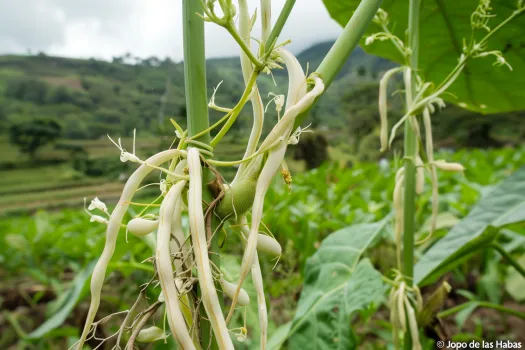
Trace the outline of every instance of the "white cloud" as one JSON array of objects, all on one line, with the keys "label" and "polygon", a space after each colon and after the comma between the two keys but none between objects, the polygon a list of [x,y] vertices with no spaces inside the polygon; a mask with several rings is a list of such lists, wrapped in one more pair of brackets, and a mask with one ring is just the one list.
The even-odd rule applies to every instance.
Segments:
[{"label": "white cloud", "polygon": [[[92,57],[108,59],[129,52],[136,56],[143,57],[156,56],[162,58],[168,56],[176,60],[182,60],[182,27],[181,2],[170,0],[20,0],[16,1],[0,1],[0,53],[33,51],[42,50],[50,54],[74,57]],[[341,29],[329,16],[323,5],[321,0],[298,0],[280,39],[292,39],[290,49],[296,52],[318,42],[334,38],[340,33]],[[236,44],[225,30],[211,23],[207,23],[206,30],[207,57],[217,57],[237,55],[239,50]],[[273,20],[277,18],[285,0],[273,0]],[[259,0],[248,0],[252,12],[259,6]],[[258,34],[259,26],[254,29]]]}]

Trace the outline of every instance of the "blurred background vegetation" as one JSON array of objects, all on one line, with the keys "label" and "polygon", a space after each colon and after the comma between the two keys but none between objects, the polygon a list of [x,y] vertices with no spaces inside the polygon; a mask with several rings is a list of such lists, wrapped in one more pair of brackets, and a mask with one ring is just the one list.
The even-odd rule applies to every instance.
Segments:
[{"label": "blurred background vegetation", "polygon": [[[137,151],[143,158],[170,146],[175,136],[169,117],[185,126],[183,64],[152,57],[144,59],[127,54],[113,58],[112,62],[54,57],[41,53],[33,56],[0,56],[0,280],[0,348],[65,349],[76,339],[87,310],[87,281],[94,261],[99,255],[104,242],[103,228],[89,223],[89,217],[82,212],[83,199],[98,196],[109,203],[115,202],[133,166],[119,162],[119,153],[106,136],[122,137],[126,148],[131,149],[133,129],[137,128]],[[268,196],[264,221],[283,246],[284,253],[278,265],[266,258],[263,268],[270,299],[271,331],[291,320],[301,288],[304,263],[326,235],[349,224],[377,221],[390,213],[392,188],[397,161],[379,154],[378,79],[394,64],[356,49],[330,89],[313,110],[308,122],[314,132],[303,134],[299,145],[290,150],[287,160],[293,175],[292,191],[278,179]],[[469,211],[473,204],[490,188],[525,163],[525,150],[521,148],[525,134],[524,112],[495,115],[482,115],[455,107],[447,107],[433,118],[436,146],[448,160],[461,162],[468,169],[465,175],[445,175],[440,180],[441,235]],[[151,255],[151,241],[130,237],[128,243],[121,237],[118,251],[113,260],[100,316],[128,307],[153,266],[139,263]],[[503,291],[494,288],[511,273],[496,257],[487,252],[477,264],[465,264],[452,274],[453,286],[524,311],[525,283],[515,276]],[[221,106],[231,107],[238,101],[244,87],[238,58],[209,59],[207,66],[209,97],[217,84],[224,80],[217,92],[215,102]],[[499,315],[478,313],[471,321],[451,319],[448,325],[458,334],[465,332],[488,339],[525,327],[525,323],[511,317],[503,322]],[[251,115],[248,107],[235,124],[233,132],[215,152],[218,159],[231,160],[242,158],[251,125]],[[358,337],[369,340],[370,348],[383,347],[390,343],[386,313],[380,313],[373,320],[362,314],[359,321],[378,325],[357,332]],[[374,246],[373,261],[383,272],[394,266],[394,251],[391,236]],[[286,74],[278,71],[272,76],[261,77],[259,84],[266,104],[270,99],[268,92],[284,93],[287,87]],[[323,42],[296,55],[304,67],[317,67],[333,42]],[[522,254],[525,228],[519,225],[507,230],[509,251]],[[422,238],[428,225],[425,221],[430,212],[428,196],[420,198],[417,220]],[[236,241],[235,248],[224,254],[232,272],[239,263],[240,242]],[[391,100],[389,118],[393,121],[401,116],[403,102],[400,96]],[[142,191],[142,200],[153,199],[159,188],[152,186]],[[448,306],[453,306],[465,299],[461,293],[452,296]],[[100,337],[107,336],[114,325],[99,328]],[[258,343],[249,340],[242,346],[253,349]],[[212,111],[212,122],[222,115]],[[147,181],[159,182],[157,173]],[[256,309],[247,316],[256,318]],[[171,348],[169,343],[156,348]],[[270,111],[268,119],[277,117]]]}]

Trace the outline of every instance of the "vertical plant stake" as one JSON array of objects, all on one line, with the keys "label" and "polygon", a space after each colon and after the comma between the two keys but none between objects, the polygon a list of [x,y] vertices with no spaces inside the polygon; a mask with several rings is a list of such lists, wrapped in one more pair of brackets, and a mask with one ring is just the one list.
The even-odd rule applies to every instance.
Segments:
[{"label": "vertical plant stake", "polygon": [[[494,57],[494,66],[512,69],[500,51],[488,49],[488,40],[505,25],[525,12],[525,3],[517,0],[516,7],[508,17],[492,29],[490,21],[495,15],[492,11],[490,0],[481,0],[471,16],[472,36],[463,39],[462,52],[457,60],[457,64],[443,81],[438,84],[425,81],[418,67],[420,34],[419,29],[421,0],[409,0],[407,42],[396,36],[390,31],[389,15],[381,8],[373,20],[383,30],[366,37],[365,44],[370,45],[377,41],[390,41],[404,59],[404,66],[387,71],[380,82],[379,105],[381,127],[380,138],[382,152],[390,147],[398,129],[404,124],[404,149],[403,166],[397,172],[393,199],[395,215],[395,229],[398,271],[389,296],[389,304],[393,329],[393,337],[397,349],[402,336],[405,349],[421,349],[417,319],[423,308],[422,298],[417,287],[413,284],[414,260],[414,245],[428,240],[435,230],[438,211],[438,171],[459,172],[465,171],[462,165],[434,159],[431,119],[436,109],[445,107],[443,96],[464,70],[470,60],[490,56]],[[429,236],[415,243],[415,198],[423,192],[426,172],[430,174],[432,194],[431,198],[432,216]],[[403,73],[403,79],[406,113],[389,132],[387,122],[387,93],[388,81],[397,73]],[[422,122],[424,130],[424,138],[419,128]],[[420,149],[419,144],[424,144],[424,149]]]},{"label": "vertical plant stake", "polygon": [[[246,0],[183,0],[185,62],[185,79],[189,130],[184,130],[172,119],[178,141],[177,148],[165,150],[143,161],[133,152],[126,151],[120,141],[112,141],[119,150],[121,161],[140,165],[127,182],[115,210],[109,215],[105,205],[95,198],[88,210],[99,210],[110,218],[91,214],[91,221],[106,225],[106,244],[91,279],[91,302],[81,337],[73,347],[81,350],[85,342],[95,336],[97,325],[117,315],[126,315],[119,330],[102,342],[112,342],[116,349],[133,349],[136,341],[153,342],[173,337],[182,349],[203,349],[212,345],[222,349],[233,349],[232,335],[242,342],[248,336],[246,327],[231,328],[230,323],[235,310],[251,303],[257,303],[261,349],[267,349],[268,319],[262,277],[257,250],[271,251],[279,255],[282,248],[274,238],[258,233],[262,222],[264,198],[272,180],[280,168],[288,183],[292,178],[283,161],[288,146],[297,144],[302,130],[300,125],[306,113],[324,92],[359,41],[380,5],[381,0],[363,0],[347,27],[317,71],[307,77],[296,58],[284,47],[289,41],[278,42],[278,38],[296,1],[287,0],[281,14],[272,28],[271,0],[261,0],[258,16],[251,12]],[[138,237],[156,233],[157,243],[153,258],[155,274],[143,288],[131,310],[117,313],[95,322],[107,269],[113,254],[121,226]],[[204,22],[210,22],[225,29],[239,45],[245,89],[236,106],[218,107],[213,94],[209,102],[206,95],[204,40]],[[227,282],[220,269],[220,251],[214,233],[230,220],[245,244],[239,280]],[[222,161],[214,158],[214,149],[228,132],[249,101],[253,114],[253,125],[243,158],[237,161]],[[270,74],[273,69],[287,68],[289,81],[287,95],[274,95],[275,112],[278,120],[264,139],[262,134],[266,111],[256,83],[260,73]],[[135,194],[144,178],[153,171],[160,172],[162,177],[159,190],[162,201],[158,212],[145,214],[146,209],[125,224],[123,220]],[[250,300],[242,285],[250,273],[256,290],[258,300]],[[227,185],[220,174],[219,168],[238,166],[234,180]],[[253,28],[257,17],[261,18],[262,30],[256,41],[258,48],[252,51]],[[164,329],[149,325],[159,309],[165,314]],[[208,107],[225,114],[215,125],[209,126]],[[146,308],[144,295],[147,289],[158,292],[158,300]],[[185,235],[181,225],[181,215],[189,215],[190,235]],[[223,308],[223,296],[232,300]]]}]

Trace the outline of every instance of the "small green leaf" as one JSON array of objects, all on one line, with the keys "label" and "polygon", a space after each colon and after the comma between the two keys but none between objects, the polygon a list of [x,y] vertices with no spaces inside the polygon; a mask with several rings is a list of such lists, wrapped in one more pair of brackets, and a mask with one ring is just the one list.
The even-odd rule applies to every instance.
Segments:
[{"label": "small green leaf", "polygon": [[271,337],[268,341],[268,345],[267,346],[269,350],[277,350],[281,349],[288,336],[288,334],[291,328],[292,324],[292,322],[288,322],[280,326],[272,333]]},{"label": "small green leaf", "polygon": [[[436,230],[447,229],[452,227],[456,225],[460,220],[453,214],[449,212],[445,212],[443,213],[439,213],[436,218]],[[421,233],[425,233],[430,231],[432,219],[431,217],[428,217],[421,227],[419,231]]]},{"label": "small green leaf", "polygon": [[458,265],[471,254],[490,243],[497,234],[497,230],[489,227],[497,227],[525,220],[525,211],[517,212],[515,208],[522,208],[525,202],[525,167],[522,167],[511,176],[497,185],[477,203],[467,216],[456,225],[448,234],[429,249],[421,258],[414,268],[415,282],[419,285],[425,285],[432,282],[443,273]]},{"label": "small green leaf", "polygon": [[469,301],[471,302],[467,302],[467,306],[456,314],[455,319],[457,325],[459,329],[462,329],[465,323],[475,309],[478,307],[479,303],[476,301]]},{"label": "small green leaf", "polygon": [[42,337],[63,324],[63,323],[78,302],[85,284],[86,284],[95,266],[96,261],[92,261],[80,271],[72,282],[71,288],[66,292],[67,297],[63,298],[62,306],[57,308],[58,311],[50,318],[46,320],[43,324],[28,335],[27,338],[32,339],[37,339]]},{"label": "small green leaf", "polygon": [[368,307],[373,303],[378,304],[383,300],[384,288],[381,276],[367,259],[359,261],[362,254],[370,244],[383,230],[389,218],[377,223],[355,225],[340,230],[328,236],[322,243],[318,251],[308,259],[306,264],[304,288],[299,301],[297,312],[292,323],[289,345],[289,349],[305,349],[309,348],[324,349],[347,349],[355,347],[350,326],[351,318],[354,313]]},{"label": "small green leaf", "polygon": [[29,246],[29,243],[26,238],[21,235],[17,234],[7,234],[4,238],[6,243],[11,247],[20,251],[27,251]]}]

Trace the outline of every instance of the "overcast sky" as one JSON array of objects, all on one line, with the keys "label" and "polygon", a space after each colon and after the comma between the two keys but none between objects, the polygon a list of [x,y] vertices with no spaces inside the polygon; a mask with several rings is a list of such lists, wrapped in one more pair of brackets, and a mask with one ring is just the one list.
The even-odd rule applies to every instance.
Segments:
[{"label": "overcast sky", "polygon": [[[0,54],[11,53],[22,53],[43,51],[47,54],[74,57],[93,57],[107,59],[129,52],[136,56],[143,57],[156,56],[162,58],[168,56],[178,61],[182,59],[182,45],[181,0],[0,0]],[[341,29],[329,16],[321,0],[298,0],[288,22],[283,31],[280,39],[292,39],[290,50],[297,52],[317,42],[337,37]],[[223,29],[207,22],[207,56],[211,57],[232,56],[238,53],[237,46]],[[273,21],[277,18],[285,0],[273,0]],[[252,13],[258,5],[259,0],[248,0]]]}]

